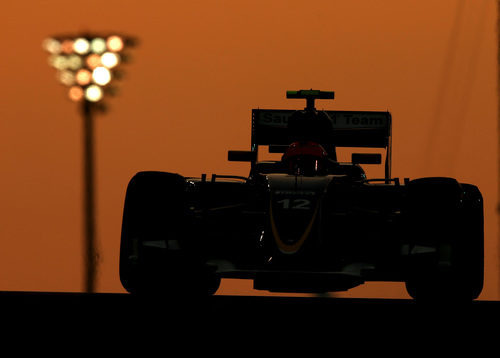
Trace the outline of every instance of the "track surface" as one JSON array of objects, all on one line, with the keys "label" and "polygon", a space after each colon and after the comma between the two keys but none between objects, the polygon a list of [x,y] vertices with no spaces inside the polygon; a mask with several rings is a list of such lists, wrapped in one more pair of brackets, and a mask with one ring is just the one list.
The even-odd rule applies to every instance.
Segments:
[{"label": "track surface", "polygon": [[430,322],[439,322],[443,319],[456,317],[465,320],[487,321],[500,319],[500,301],[475,301],[465,304],[453,304],[449,302],[430,304],[421,304],[405,299],[381,299],[310,297],[223,296],[219,295],[206,298],[140,298],[129,294],[111,293],[93,293],[24,292],[0,291],[0,306],[3,310],[2,314],[12,317],[24,317],[49,316],[53,319],[91,319],[139,322],[155,321],[163,319],[178,320],[188,319],[196,321],[241,322],[259,322],[263,320],[284,321],[291,319],[312,323],[321,321],[350,322],[354,321],[360,324],[371,323],[374,319],[380,324],[399,323],[415,320],[430,320]]},{"label": "track surface", "polygon": [[[433,356],[452,357],[456,355],[463,356],[464,350],[477,356],[491,356],[482,348],[496,347],[500,331],[496,328],[500,321],[500,301],[476,301],[463,305],[446,303],[426,305],[418,304],[410,300],[376,299],[226,296],[214,296],[204,300],[190,298],[180,299],[139,298],[128,294],[104,294],[33,292],[0,292],[0,325],[3,329],[1,341],[5,350],[16,338],[15,351],[33,347],[38,354],[43,351],[52,354],[65,344],[70,349],[62,351],[72,356],[77,352],[90,351],[93,357],[107,349],[114,356],[120,353],[130,356],[135,351],[137,357],[165,356],[172,352],[174,357],[219,357],[223,355],[233,357],[274,356],[308,357],[326,356],[384,357]],[[37,345],[34,339],[43,343]]]}]

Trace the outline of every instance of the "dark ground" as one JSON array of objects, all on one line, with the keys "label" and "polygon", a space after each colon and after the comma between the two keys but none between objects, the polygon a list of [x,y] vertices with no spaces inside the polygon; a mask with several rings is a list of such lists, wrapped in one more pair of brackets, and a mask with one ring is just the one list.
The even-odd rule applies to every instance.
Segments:
[{"label": "dark ground", "polygon": [[65,344],[71,349],[64,354],[71,356],[76,352],[90,351],[131,354],[140,357],[170,355],[196,357],[218,357],[222,355],[234,357],[291,356],[315,357],[345,355],[358,357],[417,356],[452,356],[465,351],[475,356],[490,355],[492,346],[496,356],[500,319],[500,301],[476,301],[461,305],[448,303],[420,305],[411,300],[385,299],[364,299],[317,297],[214,296],[207,299],[141,299],[130,294],[25,292],[0,292],[0,325],[3,329],[0,341],[5,350],[16,338],[15,350],[34,347],[37,352],[46,351],[51,354]]},{"label": "dark ground", "polygon": [[89,322],[108,325],[112,329],[122,329],[126,326],[132,331],[141,327],[149,327],[153,324],[161,324],[165,327],[169,326],[190,325],[200,327],[247,327],[254,326],[288,330],[292,325],[301,324],[313,329],[324,325],[333,328],[353,329],[361,332],[388,328],[392,330],[405,330],[424,324],[427,331],[440,327],[457,328],[479,327],[491,323],[500,324],[500,301],[475,301],[465,304],[453,304],[449,302],[430,304],[422,304],[403,299],[379,299],[312,297],[216,296],[203,299],[185,298],[172,299],[150,298],[140,298],[129,294],[99,293],[11,292],[0,292],[1,316],[4,322],[8,320],[30,323],[41,320],[47,320],[53,323],[60,322],[66,325]]}]

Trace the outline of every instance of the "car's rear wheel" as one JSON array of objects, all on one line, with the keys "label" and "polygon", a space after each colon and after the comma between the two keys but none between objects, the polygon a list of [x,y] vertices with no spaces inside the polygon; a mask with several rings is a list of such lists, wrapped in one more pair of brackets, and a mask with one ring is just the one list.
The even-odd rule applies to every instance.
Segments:
[{"label": "car's rear wheel", "polygon": [[477,298],[482,291],[484,266],[483,204],[481,194],[476,186],[465,184],[460,184],[453,178],[423,178],[410,181],[408,185],[406,214],[410,240],[409,245],[410,250],[407,273],[406,286],[409,295],[417,300],[424,301],[446,300],[450,301],[469,301]]},{"label": "car's rear wheel", "polygon": [[185,241],[184,192],[185,181],[183,177],[177,174],[161,172],[139,172],[131,180],[127,188],[125,200],[122,226],[120,256],[120,279],[125,289],[132,293],[177,296],[213,294],[218,289],[220,282],[214,271],[207,266],[195,249],[189,248]]}]

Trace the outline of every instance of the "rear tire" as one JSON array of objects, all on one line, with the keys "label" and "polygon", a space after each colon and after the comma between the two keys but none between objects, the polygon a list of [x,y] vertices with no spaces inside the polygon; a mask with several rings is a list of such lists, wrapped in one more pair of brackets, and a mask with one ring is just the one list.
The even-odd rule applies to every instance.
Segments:
[{"label": "rear tire", "polygon": [[435,248],[434,252],[409,254],[406,285],[407,291],[412,298],[421,301],[442,301],[467,302],[475,299],[480,295],[483,286],[484,262],[483,203],[481,193],[476,186],[458,183],[454,178],[424,178],[410,181],[408,185],[407,200],[407,213],[410,241],[410,248]]},{"label": "rear tire", "polygon": [[184,211],[184,197],[185,179],[177,174],[161,172],[139,172],[131,179],[127,188],[125,200],[122,226],[120,256],[120,279],[124,288],[129,292],[136,294],[146,294],[174,296],[185,296],[213,294],[219,288],[220,280],[212,269],[206,266],[199,253],[186,245],[186,229]]}]

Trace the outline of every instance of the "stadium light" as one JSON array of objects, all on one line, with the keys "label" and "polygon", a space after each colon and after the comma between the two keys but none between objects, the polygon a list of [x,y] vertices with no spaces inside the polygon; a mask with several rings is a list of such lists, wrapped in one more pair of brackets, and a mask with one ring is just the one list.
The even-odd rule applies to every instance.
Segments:
[{"label": "stadium light", "polygon": [[70,100],[81,104],[81,111],[83,119],[84,171],[84,213],[85,261],[85,292],[94,292],[97,269],[97,253],[95,235],[94,161],[94,136],[93,115],[95,111],[104,109],[103,102],[107,95],[115,94],[111,83],[122,76],[117,76],[120,66],[127,62],[124,52],[135,44],[135,39],[117,34],[103,35],[94,35],[84,34],[75,36],[61,36],[49,37],[43,41],[42,46],[49,54],[48,64],[57,70],[56,79],[68,89],[67,95]]},{"label": "stadium light", "polygon": [[[68,98],[74,102],[87,101],[95,103],[104,99],[106,88],[116,78],[115,72],[120,65],[126,62],[126,57],[121,54],[135,42],[130,38],[118,35],[102,36],[75,36],[53,37],[48,38],[43,41],[43,47],[49,54],[49,64],[57,70],[57,77],[60,82],[68,87]],[[84,93],[83,97],[73,95],[77,92]],[[74,89],[74,85],[80,86],[82,91]],[[97,97],[95,93],[102,93],[103,95]],[[99,90],[94,86],[100,86]]]}]

